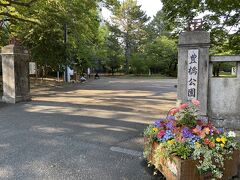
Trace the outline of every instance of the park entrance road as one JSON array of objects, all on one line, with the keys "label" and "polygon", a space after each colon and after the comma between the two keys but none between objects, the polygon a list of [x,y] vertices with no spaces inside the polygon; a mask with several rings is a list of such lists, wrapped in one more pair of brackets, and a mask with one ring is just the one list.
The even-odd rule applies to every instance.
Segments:
[{"label": "park entrance road", "polygon": [[147,168],[142,165],[143,159],[141,153],[143,149],[143,142],[142,131],[147,125],[157,118],[166,116],[167,111],[175,105],[176,97],[176,88],[173,88],[177,80],[159,80],[110,78],[104,78],[97,80],[93,80],[83,84],[72,84],[56,87],[44,87],[33,90],[33,101],[14,105],[7,105],[0,108],[0,179],[50,179],[63,180],[67,179],[96,180],[110,180],[127,179],[132,180],[141,179],[146,180],[155,178],[145,170]]}]

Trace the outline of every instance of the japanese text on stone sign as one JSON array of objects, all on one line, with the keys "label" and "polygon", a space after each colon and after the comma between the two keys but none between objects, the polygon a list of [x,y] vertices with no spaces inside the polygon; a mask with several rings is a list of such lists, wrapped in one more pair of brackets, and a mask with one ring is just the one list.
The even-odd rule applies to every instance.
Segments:
[{"label": "japanese text on stone sign", "polygon": [[188,73],[187,90],[187,96],[188,100],[190,100],[194,98],[197,99],[197,94],[198,76],[198,49],[192,49],[188,50]]}]

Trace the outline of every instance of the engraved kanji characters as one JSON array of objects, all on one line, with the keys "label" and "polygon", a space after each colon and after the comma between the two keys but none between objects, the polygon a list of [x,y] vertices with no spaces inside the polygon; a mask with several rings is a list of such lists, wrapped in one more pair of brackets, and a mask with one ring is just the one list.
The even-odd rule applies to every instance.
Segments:
[{"label": "engraved kanji characters", "polygon": [[192,50],[188,50],[188,71],[187,90],[187,94],[188,100],[189,100],[193,98],[197,98],[197,94],[198,76],[198,49],[190,49]]},{"label": "engraved kanji characters", "polygon": [[191,60],[189,64],[197,63],[196,60],[197,56],[194,52],[190,57]]},{"label": "engraved kanji characters", "polygon": [[194,66],[194,67],[189,66],[191,67],[188,69],[188,72],[191,76],[192,74],[197,75],[198,71],[197,67]]}]

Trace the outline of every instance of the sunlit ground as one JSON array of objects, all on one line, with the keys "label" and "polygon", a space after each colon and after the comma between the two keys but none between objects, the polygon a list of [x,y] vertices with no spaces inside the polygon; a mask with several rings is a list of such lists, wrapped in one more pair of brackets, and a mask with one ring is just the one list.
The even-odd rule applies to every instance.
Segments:
[{"label": "sunlit ground", "polygon": [[[172,108],[175,104],[176,96],[176,92],[165,92],[161,93],[155,92],[151,90],[136,90],[138,89],[130,90],[129,91],[124,83],[127,80],[116,80],[108,83],[113,84],[117,84],[121,89],[113,86],[108,88],[103,87],[102,89],[98,87],[95,90],[95,82],[98,83],[100,81],[90,82],[91,88],[85,85],[87,84],[79,85],[79,89],[66,92],[60,92],[52,90],[46,88],[39,91],[36,90],[33,99],[35,101],[42,102],[46,103],[43,105],[30,105],[25,109],[29,112],[48,113],[60,113],[68,115],[84,116],[95,117],[102,117],[110,119],[113,119],[117,117],[122,121],[147,123],[151,120],[166,116],[168,110]],[[156,86],[156,80],[152,85],[152,86]],[[131,80],[133,84],[135,80]],[[161,88],[169,88],[168,86]],[[114,88],[110,91],[109,88]]]}]

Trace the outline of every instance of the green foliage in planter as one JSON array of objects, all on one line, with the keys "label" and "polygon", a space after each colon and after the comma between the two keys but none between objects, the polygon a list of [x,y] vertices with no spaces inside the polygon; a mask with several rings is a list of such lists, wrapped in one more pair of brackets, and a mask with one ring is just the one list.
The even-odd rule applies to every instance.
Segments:
[{"label": "green foliage in planter", "polygon": [[230,159],[234,149],[238,149],[239,148],[237,142],[233,140],[235,139],[233,137],[229,136],[229,132],[227,136],[228,137],[222,136],[221,138],[211,139],[211,142],[214,142],[214,147],[213,145],[210,149],[209,146],[205,146],[198,144],[194,150],[192,154],[192,156],[194,160],[198,160],[199,164],[197,166],[198,169],[201,174],[208,172],[211,172],[213,177],[220,178],[224,175],[223,174],[222,170],[224,169],[224,160],[229,159]]},{"label": "green foliage in planter", "polygon": [[223,168],[224,164],[223,165],[224,159],[223,155],[213,150],[208,150],[210,149],[204,146],[202,146],[200,147],[195,149],[195,150],[193,153],[193,159],[199,161],[199,163],[197,166],[198,169],[201,174],[208,172],[211,172],[213,177],[221,178],[223,174],[222,173],[221,168]]},{"label": "green foliage in planter", "polygon": [[204,117],[200,117],[198,114],[198,109],[200,102],[194,99],[193,99],[191,104],[187,103],[182,104],[178,107],[174,108],[170,110],[168,116],[164,119],[157,120],[144,131],[145,141],[144,155],[147,157],[152,153],[152,148],[153,142],[160,143],[152,155],[154,165],[158,168],[163,160],[163,158],[171,158],[172,156],[176,156],[182,159],[193,159],[198,161],[197,167],[200,173],[210,173],[213,178],[220,178],[223,176],[224,164],[224,160],[225,160],[232,156],[234,150],[238,150],[239,148],[236,138],[236,133],[232,131],[224,132],[224,128],[216,128]]},{"label": "green foliage in planter", "polygon": [[193,106],[188,106],[188,107],[183,109],[177,113],[176,114],[176,119],[180,120],[178,121],[178,125],[183,126],[193,127],[196,126],[197,122],[196,124],[198,118],[199,118],[198,114],[198,110]]},{"label": "green foliage in planter", "polygon": [[181,157],[183,159],[187,159],[191,156],[193,149],[187,143],[183,142],[178,142],[173,139],[159,144],[160,148],[157,148],[155,151],[155,153],[159,155],[159,157],[162,156],[162,157],[175,156]]},{"label": "green foliage in planter", "polygon": [[183,143],[179,142],[175,142],[175,143],[169,146],[168,147],[169,150],[172,155],[175,155],[182,158],[183,159],[187,159],[191,156],[192,152],[192,148],[186,143],[185,142]]},{"label": "green foliage in planter", "polygon": [[156,128],[155,130],[153,125],[149,125],[144,131],[144,153],[143,151],[144,158],[146,158],[151,154],[152,148],[152,144],[154,141],[155,139],[156,141]]}]

